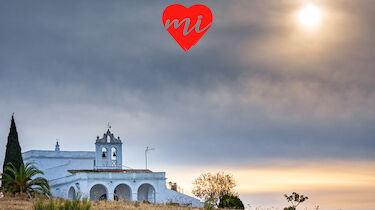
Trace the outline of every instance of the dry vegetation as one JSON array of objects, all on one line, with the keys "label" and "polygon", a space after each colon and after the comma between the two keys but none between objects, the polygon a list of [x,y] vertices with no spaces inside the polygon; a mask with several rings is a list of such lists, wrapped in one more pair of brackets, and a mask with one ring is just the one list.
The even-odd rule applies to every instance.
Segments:
[{"label": "dry vegetation", "polygon": [[97,201],[92,203],[92,209],[145,209],[149,210],[164,209],[186,210],[199,210],[199,208],[184,207],[167,205],[155,204],[132,203],[128,203],[112,201],[102,202],[104,201],[99,202]]},{"label": "dry vegetation", "polygon": [[0,198],[0,209],[32,209],[33,204],[31,200],[23,197],[19,197],[15,198],[11,197],[4,197]]},{"label": "dry vegetation", "polygon": [[[184,207],[167,205],[155,204],[134,203],[132,202],[110,201],[96,201],[92,202],[91,209],[95,210],[110,209],[135,209],[158,210],[163,209],[184,210],[199,210],[199,208]],[[0,209],[18,209],[22,210],[29,209],[33,209],[33,204],[35,200],[33,200],[23,197],[2,197],[0,200]],[[47,202],[49,201],[44,201]]]}]

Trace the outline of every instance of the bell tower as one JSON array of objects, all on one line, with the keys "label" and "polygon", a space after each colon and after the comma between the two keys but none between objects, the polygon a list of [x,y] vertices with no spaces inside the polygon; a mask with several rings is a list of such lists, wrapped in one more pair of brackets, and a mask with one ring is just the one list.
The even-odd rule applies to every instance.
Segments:
[{"label": "bell tower", "polygon": [[114,133],[111,133],[109,129],[108,129],[106,133],[104,133],[103,138],[99,138],[99,136],[97,136],[96,143],[95,142],[96,148],[95,157],[95,169],[122,169],[122,143],[120,139],[120,137],[115,138],[113,134]]}]

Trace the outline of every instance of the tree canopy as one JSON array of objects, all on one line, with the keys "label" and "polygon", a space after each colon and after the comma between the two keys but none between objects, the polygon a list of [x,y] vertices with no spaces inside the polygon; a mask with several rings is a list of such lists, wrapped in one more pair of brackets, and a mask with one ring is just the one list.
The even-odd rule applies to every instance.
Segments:
[{"label": "tree canopy", "polygon": [[244,206],[242,202],[238,196],[232,195],[224,195],[220,197],[220,202],[218,206],[220,208],[238,209],[244,209]]},{"label": "tree canopy", "polygon": [[234,193],[234,188],[236,185],[235,181],[232,175],[226,174],[223,172],[219,172],[215,174],[207,173],[203,174],[199,177],[193,182],[194,186],[193,193],[196,196],[200,198],[206,199],[211,198],[215,198],[218,200],[221,196],[226,195],[233,195]]},{"label": "tree canopy", "polygon": [[[51,195],[50,191],[50,187],[47,180],[42,177],[32,178],[38,174],[43,175],[43,172],[38,169],[29,162],[25,165],[22,163],[18,169],[12,163],[8,163],[5,169],[4,173],[1,174],[2,178],[1,179],[5,184],[1,187],[6,191],[12,193],[27,193],[30,195],[37,195],[37,194],[49,196]],[[10,173],[11,175],[7,174]]]},{"label": "tree canopy", "polygon": [[[18,135],[14,118],[12,114],[11,121],[10,131],[9,133],[7,142],[5,156],[3,166],[3,171],[11,176],[12,176],[12,172],[11,174],[10,172],[5,170],[5,169],[8,164],[8,163],[12,163],[13,166],[18,169],[23,163],[20,144],[19,145]],[[1,185],[4,185],[3,181]]]},{"label": "tree canopy", "polygon": [[298,193],[294,192],[290,195],[284,194],[284,196],[287,200],[289,202],[293,205],[285,208],[283,209],[286,210],[296,210],[296,209],[300,203],[301,203],[307,200],[308,199],[309,199],[308,197],[303,195],[299,195]]}]

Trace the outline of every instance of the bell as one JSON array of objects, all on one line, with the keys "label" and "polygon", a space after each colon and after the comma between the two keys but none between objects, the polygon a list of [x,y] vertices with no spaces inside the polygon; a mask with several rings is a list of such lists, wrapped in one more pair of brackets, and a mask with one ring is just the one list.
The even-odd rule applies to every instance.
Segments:
[{"label": "bell", "polygon": [[104,151],[102,154],[103,159],[105,156],[106,158],[106,155]]},{"label": "bell", "polygon": [[116,157],[116,153],[114,151],[113,156]]}]

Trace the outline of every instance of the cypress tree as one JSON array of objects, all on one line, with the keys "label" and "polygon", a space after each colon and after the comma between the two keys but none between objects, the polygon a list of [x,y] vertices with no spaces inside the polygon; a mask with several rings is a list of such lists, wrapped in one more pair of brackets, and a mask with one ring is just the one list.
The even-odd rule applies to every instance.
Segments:
[{"label": "cypress tree", "polygon": [[18,135],[14,118],[14,117],[12,114],[10,130],[8,137],[8,141],[7,141],[5,157],[3,167],[3,172],[5,172],[5,170],[4,170],[6,166],[9,162],[11,163],[18,169],[23,162],[21,151],[21,149],[18,138]]}]

